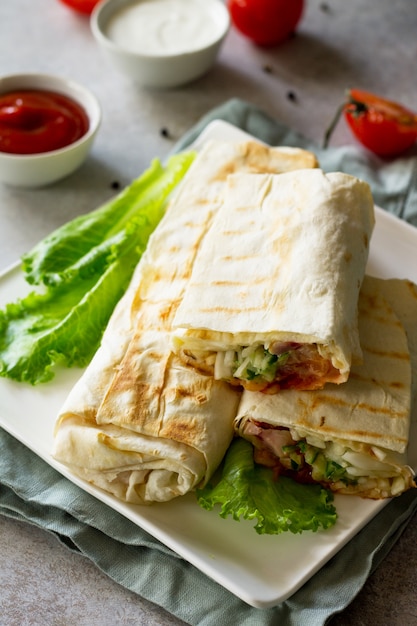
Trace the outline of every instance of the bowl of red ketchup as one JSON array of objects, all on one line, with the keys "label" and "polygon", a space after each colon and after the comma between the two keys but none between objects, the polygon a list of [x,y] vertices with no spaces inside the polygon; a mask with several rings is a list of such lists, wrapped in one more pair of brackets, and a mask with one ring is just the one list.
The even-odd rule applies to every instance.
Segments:
[{"label": "bowl of red ketchup", "polygon": [[47,74],[17,74],[0,77],[0,181],[9,185],[23,187],[39,187],[51,184],[71,174],[82,165],[88,155],[100,125],[101,119],[101,107],[95,95],[85,87],[71,80]]}]

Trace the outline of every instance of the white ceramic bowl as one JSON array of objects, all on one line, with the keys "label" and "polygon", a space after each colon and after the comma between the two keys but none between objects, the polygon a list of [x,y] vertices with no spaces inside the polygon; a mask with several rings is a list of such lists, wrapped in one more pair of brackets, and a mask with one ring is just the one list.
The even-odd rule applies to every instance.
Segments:
[{"label": "white ceramic bowl", "polygon": [[47,152],[32,154],[16,154],[0,151],[0,181],[13,186],[26,187],[41,187],[52,183],[72,173],[83,163],[90,149],[101,122],[101,108],[97,99],[89,90],[79,84],[61,77],[51,75],[34,73],[35,74],[17,74],[0,77],[0,95],[8,92],[31,89],[57,92],[71,98],[83,108],[89,118],[89,126],[87,132],[75,142],[65,147]]},{"label": "white ceramic bowl", "polygon": [[[190,82],[207,72],[215,62],[219,50],[230,27],[230,14],[222,0],[145,0],[103,0],[94,9],[91,18],[91,29],[96,40],[112,63],[124,74],[142,86],[154,88],[173,88]],[[128,18],[116,25],[116,20],[120,20],[120,14],[131,11]],[[155,18],[161,22],[156,25]],[[147,5],[145,13],[143,5]]]}]

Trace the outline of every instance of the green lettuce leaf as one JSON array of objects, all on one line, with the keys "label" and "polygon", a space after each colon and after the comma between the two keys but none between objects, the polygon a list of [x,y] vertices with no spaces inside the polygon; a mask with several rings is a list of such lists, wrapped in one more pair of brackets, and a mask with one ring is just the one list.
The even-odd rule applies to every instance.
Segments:
[{"label": "green lettuce leaf", "polygon": [[143,250],[146,246],[147,240],[162,216],[166,200],[176,185],[182,178],[195,156],[193,152],[171,156],[165,168],[157,158],[153,160],[149,168],[117,196],[94,211],[78,217],[59,228],[42,240],[29,252],[22,257],[22,267],[27,283],[51,285],[72,280],[74,273],[83,277],[100,272],[112,262],[112,258],[117,257],[119,249],[125,245],[125,237],[135,230],[137,237],[137,244]]},{"label": "green lettuce leaf", "polygon": [[98,347],[105,327],[115,306],[125,291],[151,234],[161,219],[169,196],[186,172],[195,155],[190,153],[172,156],[165,167],[155,160],[147,171],[114,199],[99,209],[69,222],[48,236],[23,258],[23,269],[27,282],[40,287],[16,302],[8,304],[0,312],[0,375],[21,382],[35,384],[48,381],[54,376],[53,366],[57,364],[82,367],[88,364]]},{"label": "green lettuce leaf", "polygon": [[216,505],[221,505],[219,515],[224,518],[230,516],[237,521],[243,518],[248,520],[257,519],[254,529],[259,534],[278,534],[289,531],[295,534],[308,530],[314,532],[320,529],[327,529],[335,524],[337,517],[336,510],[332,503],[334,495],[320,486],[300,484],[289,478],[281,477],[275,481],[271,469],[253,463],[253,445],[242,439],[234,439],[225,456],[220,480],[215,485],[209,484],[197,491],[197,498],[202,509],[211,510]]}]

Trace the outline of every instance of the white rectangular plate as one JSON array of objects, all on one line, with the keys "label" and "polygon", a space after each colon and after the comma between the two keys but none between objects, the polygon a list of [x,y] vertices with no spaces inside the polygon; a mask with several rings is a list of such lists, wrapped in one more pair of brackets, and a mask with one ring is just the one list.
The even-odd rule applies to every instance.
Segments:
[{"label": "white rectangular plate", "polygon": [[[283,601],[293,594],[385,506],[386,502],[378,502],[347,496],[335,496],[338,518],[335,526],[329,530],[298,535],[287,533],[276,536],[259,536],[253,529],[254,522],[226,520],[219,517],[217,510],[208,512],[200,508],[192,494],[167,503],[144,507],[126,504],[79,479],[52,458],[53,429],[57,413],[67,394],[80,375],[80,370],[59,371],[53,381],[35,388],[0,378],[0,425],[62,474],[89,493],[141,527],[245,602],[255,607],[270,607]],[[383,278],[408,278],[417,283],[417,266],[415,259],[417,244],[417,229],[376,208],[376,226],[371,242],[368,273]],[[15,267],[0,275],[0,308],[26,293],[28,289],[19,268]],[[202,134],[196,143],[197,147],[210,138],[237,141],[250,137],[238,129],[224,122],[214,121]],[[412,466],[417,468],[417,442],[413,437],[411,453]]]}]

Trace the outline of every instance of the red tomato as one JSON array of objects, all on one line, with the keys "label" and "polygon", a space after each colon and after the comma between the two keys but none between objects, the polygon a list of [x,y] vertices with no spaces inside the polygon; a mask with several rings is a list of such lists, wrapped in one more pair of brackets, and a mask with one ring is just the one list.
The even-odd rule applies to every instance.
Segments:
[{"label": "red tomato", "polygon": [[347,101],[344,106],[344,115],[347,122],[357,139],[367,148],[376,154],[383,157],[390,157],[397,156],[412,146],[417,139],[417,115],[401,105],[370,93],[356,89],[348,90]]},{"label": "red tomato", "polygon": [[264,46],[270,46],[279,44],[290,36],[295,30],[302,16],[304,5],[304,0],[228,0],[228,5],[232,21],[236,28],[243,34],[259,45]]},{"label": "red tomato", "polygon": [[59,0],[64,4],[80,13],[87,14],[87,15],[91,14],[96,4],[98,4],[99,0]]}]

